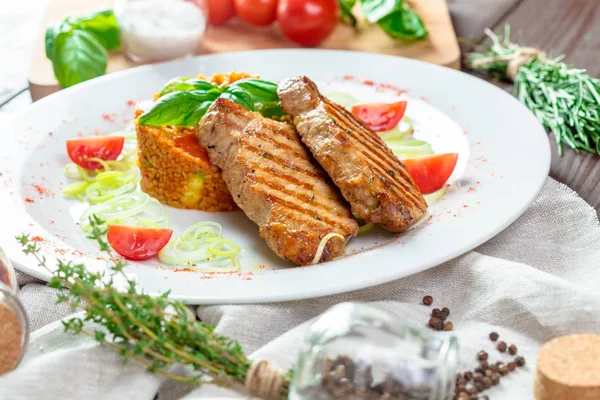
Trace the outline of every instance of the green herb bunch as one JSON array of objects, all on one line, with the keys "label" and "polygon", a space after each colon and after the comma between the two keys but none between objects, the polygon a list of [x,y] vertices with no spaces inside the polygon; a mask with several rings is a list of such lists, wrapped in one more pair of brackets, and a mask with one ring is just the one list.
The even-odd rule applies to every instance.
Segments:
[{"label": "green herb bunch", "polygon": [[[412,9],[406,1],[402,0],[359,0],[362,12],[364,16],[369,22],[377,24],[386,34],[392,38],[409,42],[423,39],[428,36],[428,32],[421,19]],[[339,0],[342,22],[353,26],[357,26],[357,18],[352,12],[358,0]]]},{"label": "green herb bunch", "polygon": [[600,80],[589,76],[583,69],[576,69],[562,62],[564,56],[551,59],[546,58],[545,54],[536,49],[521,47],[510,42],[510,28],[507,24],[504,36],[499,36],[486,29],[486,33],[491,40],[491,45],[486,44],[478,46],[475,52],[467,55],[467,64],[472,69],[486,71],[497,77],[514,80],[514,95],[532,111],[543,126],[554,134],[559,155],[563,154],[563,144],[567,145],[577,152],[581,150],[600,155]]},{"label": "green herb bunch", "polygon": [[48,26],[45,36],[45,50],[47,58],[51,60],[55,76],[61,86],[66,87],[103,75],[106,71],[108,59],[108,51],[120,49],[119,26],[112,9],[77,18],[68,17],[62,21],[53,23]]},{"label": "green herb bunch", "polygon": [[[89,272],[83,264],[75,264],[58,261],[57,269],[53,271],[49,286],[58,289],[67,289],[58,295],[58,303],[69,303],[73,308],[84,307],[85,317],[75,317],[63,322],[65,331],[86,335],[116,350],[126,359],[132,359],[144,365],[148,370],[178,381],[198,384],[206,383],[242,389],[251,364],[238,342],[216,334],[212,326],[196,320],[183,302],[168,300],[169,291],[156,298],[139,292],[134,281],[128,279],[123,270],[126,264],[112,256],[108,243],[104,239],[106,232],[103,222],[94,216],[90,218],[91,232],[88,237],[95,240],[112,261],[112,276]],[[45,258],[39,255],[39,246],[26,235],[17,237],[25,253],[35,256],[40,266],[50,271]],[[194,371],[187,375],[172,373],[169,367],[177,364],[188,366]],[[287,397],[290,375],[283,378],[283,385],[278,397]],[[120,291],[115,286],[115,273],[125,279],[126,288]],[[102,327],[88,329],[89,321]]]},{"label": "green herb bunch", "polygon": [[228,85],[219,86],[209,81],[191,78],[179,77],[168,82],[159,93],[159,98],[152,108],[139,117],[138,124],[148,126],[196,126],[202,117],[217,98],[221,97],[239,104],[251,111],[258,111],[267,118],[280,117],[284,115],[277,92],[277,83],[252,78],[240,80]]}]

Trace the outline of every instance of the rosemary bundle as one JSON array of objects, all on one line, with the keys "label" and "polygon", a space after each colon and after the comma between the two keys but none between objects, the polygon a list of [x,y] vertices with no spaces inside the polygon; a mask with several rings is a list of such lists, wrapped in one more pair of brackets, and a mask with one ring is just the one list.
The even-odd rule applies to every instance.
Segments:
[{"label": "rosemary bundle", "polygon": [[500,36],[487,29],[486,34],[491,40],[491,45],[481,45],[476,47],[476,52],[467,54],[467,66],[472,69],[486,71],[500,78],[508,78],[514,82],[514,95],[532,111],[543,126],[554,134],[559,155],[563,154],[563,144],[568,145],[577,153],[581,150],[600,155],[600,80],[590,77],[584,69],[576,69],[562,62],[564,55],[550,60],[541,50],[529,47],[522,47],[510,42],[510,28],[507,24],[504,36]]},{"label": "rosemary bundle", "polygon": [[[143,365],[150,371],[178,381],[199,384],[212,384],[229,387],[265,398],[287,398],[291,373],[284,375],[266,361],[251,362],[236,341],[216,334],[213,326],[197,321],[184,302],[168,300],[168,292],[154,298],[137,290],[136,283],[128,278],[122,269],[127,265],[113,256],[105,239],[106,229],[103,222],[94,216],[90,218],[91,232],[88,237],[99,243],[101,251],[108,255],[111,261],[113,275],[89,272],[83,264],[66,263],[59,260],[56,271],[50,270],[44,257],[40,256],[38,243],[30,240],[28,235],[22,235],[16,238],[22,246],[24,253],[34,255],[39,265],[53,274],[48,286],[61,290],[67,288],[58,294],[58,303],[67,302],[74,308],[83,307],[86,316],[82,318],[76,317],[63,321],[65,331],[86,335],[116,350],[126,359],[132,359]],[[190,367],[190,373],[185,375],[171,372],[171,367],[178,364]],[[125,290],[117,290],[115,282],[115,273],[124,278],[127,284]],[[101,327],[89,329],[89,321]]]}]

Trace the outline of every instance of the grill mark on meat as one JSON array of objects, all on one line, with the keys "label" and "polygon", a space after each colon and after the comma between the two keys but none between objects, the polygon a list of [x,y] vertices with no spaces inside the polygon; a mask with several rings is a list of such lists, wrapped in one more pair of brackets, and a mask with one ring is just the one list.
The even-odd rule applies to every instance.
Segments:
[{"label": "grill mark on meat", "polygon": [[249,129],[248,132],[253,135],[251,136],[256,138],[258,143],[262,145],[263,143],[267,143],[271,144],[275,147],[278,147],[279,150],[287,150],[295,153],[297,149],[292,148],[289,143],[282,142],[275,139],[278,137],[286,137],[279,132],[273,130],[269,132],[271,134],[266,134],[255,129]]},{"label": "grill mark on meat", "polygon": [[[378,174],[389,177],[388,182],[396,189],[396,193],[405,199],[410,201],[413,206],[418,206],[420,203],[419,199],[414,193],[410,185],[405,181],[397,180],[394,171],[389,169],[389,164],[394,165],[397,169],[401,171],[408,183],[412,179],[398,159],[394,155],[387,152],[379,152],[373,148],[372,143],[367,143],[369,138],[373,137],[372,133],[365,130],[363,126],[355,123],[356,133],[351,136],[357,140],[349,140],[354,143],[360,144],[361,149],[367,151],[371,157],[367,161],[370,165],[374,165],[377,169]],[[340,118],[345,118],[349,122],[353,120],[348,118],[347,115],[343,116],[339,113],[335,114]],[[368,140],[363,143],[359,138],[365,138]],[[336,107],[329,106],[336,112]],[[382,160],[383,156],[386,159]]]},{"label": "grill mark on meat", "polygon": [[[290,163],[289,160],[269,154],[268,158],[272,161],[293,170],[304,174],[312,178],[322,177],[322,175],[309,170],[303,169],[299,165]],[[253,153],[258,156],[262,157],[265,152],[257,147],[252,146],[248,144],[244,149]]]},{"label": "grill mark on meat", "polygon": [[[326,207],[324,203],[317,203],[307,204],[306,202],[296,201],[295,197],[299,195],[296,193],[290,192],[280,185],[278,185],[273,181],[268,181],[263,177],[255,175],[255,180],[258,184],[273,190],[269,192],[273,200],[281,204],[285,204],[289,208],[295,211],[305,210],[307,213],[312,214],[315,209],[314,205],[318,205],[328,211],[333,211],[330,207]],[[328,217],[338,216],[332,212],[331,215],[322,216],[317,220],[325,222],[323,224],[337,224],[344,222],[338,218],[332,219]],[[310,199],[313,193],[303,193],[305,198]],[[259,189],[261,188],[255,184],[254,188]],[[275,196],[276,193],[279,196]]]}]

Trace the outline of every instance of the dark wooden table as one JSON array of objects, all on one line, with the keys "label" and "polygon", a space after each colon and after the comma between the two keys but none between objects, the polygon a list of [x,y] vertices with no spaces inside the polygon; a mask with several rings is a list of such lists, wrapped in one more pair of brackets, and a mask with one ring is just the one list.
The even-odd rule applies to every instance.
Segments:
[{"label": "dark wooden table", "polygon": [[[543,49],[553,56],[565,54],[567,62],[581,68],[587,68],[590,75],[600,77],[600,0],[448,0],[457,33],[462,38],[483,38],[483,28],[488,27],[500,32],[505,24],[511,24],[511,37],[514,42]],[[27,47],[32,43],[37,21],[33,13],[42,14],[38,9],[50,0],[22,0],[9,10],[0,12],[0,24],[3,30],[8,26],[9,34],[0,35],[0,51],[12,54],[2,54],[2,60],[12,60],[13,67],[18,66],[22,68],[7,68],[8,73],[3,74],[0,68],[0,104],[26,86],[25,75],[28,54]],[[551,176],[569,186],[600,212],[600,156],[585,153],[577,154],[566,147],[564,157],[559,157],[553,144]],[[27,106],[31,101],[29,94],[25,91],[3,107],[0,111],[14,111]],[[468,51],[470,47],[462,45],[463,51]],[[23,46],[16,45],[19,41],[23,41]],[[25,22],[32,29],[25,29]],[[36,3],[37,7],[32,8],[32,2]],[[7,64],[3,61],[5,69]]]}]

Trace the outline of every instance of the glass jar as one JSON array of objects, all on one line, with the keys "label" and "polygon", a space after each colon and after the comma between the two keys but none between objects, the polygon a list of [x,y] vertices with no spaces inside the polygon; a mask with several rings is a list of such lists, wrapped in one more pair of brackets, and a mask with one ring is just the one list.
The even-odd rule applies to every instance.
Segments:
[{"label": "glass jar", "polygon": [[25,352],[29,337],[29,325],[26,313],[22,304],[17,297],[18,288],[15,271],[10,261],[0,248],[0,375],[1,375],[17,367]]},{"label": "glass jar", "polygon": [[307,333],[294,376],[289,398],[293,400],[366,399],[415,399],[444,400],[452,397],[458,361],[458,345],[456,337],[441,333],[424,333],[398,320],[394,315],[377,308],[363,304],[345,303],[331,308],[314,322]]},{"label": "glass jar", "polygon": [[199,48],[201,39],[206,29],[208,12],[204,0],[115,0],[114,11],[120,26],[120,32],[121,44],[126,55],[135,62],[152,62],[172,59],[196,53]]}]

